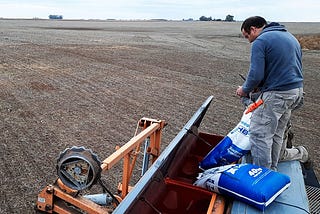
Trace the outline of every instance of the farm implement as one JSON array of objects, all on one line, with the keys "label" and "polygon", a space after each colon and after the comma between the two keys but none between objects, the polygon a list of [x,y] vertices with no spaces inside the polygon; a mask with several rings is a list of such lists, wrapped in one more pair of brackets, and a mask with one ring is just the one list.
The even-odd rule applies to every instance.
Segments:
[{"label": "farm implement", "polygon": [[[119,214],[128,213],[150,214],[155,213],[193,213],[197,214],[228,213],[238,214],[249,213],[262,213],[261,211],[247,204],[218,193],[193,185],[201,171],[198,164],[208,153],[214,147],[222,140],[223,136],[203,132],[199,132],[199,127],[213,98],[211,95],[201,106],[160,155],[160,150],[162,130],[166,125],[165,121],[143,118],[137,122],[142,131],[107,158],[102,161],[89,149],[82,147],[75,147],[69,148],[62,152],[57,161],[57,171],[58,177],[55,183],[45,186],[38,195],[36,207],[38,211],[49,213],[115,213]],[[319,183],[311,172],[304,171],[298,161],[291,161],[279,164],[279,171],[291,177],[291,185],[266,208],[263,213],[310,213],[314,211],[319,211]],[[119,195],[111,193],[101,179],[101,174],[109,170],[116,164],[123,161],[122,182],[118,186]],[[137,161],[137,157],[142,147],[144,147],[143,155],[142,176],[134,186],[129,185],[133,170]],[[104,192],[97,194],[83,194],[94,185],[100,185]],[[305,176],[313,177],[312,184],[305,185]],[[249,158],[243,158],[241,162],[246,162]]]}]

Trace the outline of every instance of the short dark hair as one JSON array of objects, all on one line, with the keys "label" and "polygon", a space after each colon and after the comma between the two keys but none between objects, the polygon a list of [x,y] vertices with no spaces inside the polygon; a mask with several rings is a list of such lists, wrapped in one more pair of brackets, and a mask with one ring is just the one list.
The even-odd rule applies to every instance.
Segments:
[{"label": "short dark hair", "polygon": [[251,30],[250,29],[252,26],[258,28],[260,28],[266,25],[267,25],[267,21],[262,17],[258,16],[253,16],[248,18],[243,22],[241,27],[241,31],[243,30],[248,33],[250,33]]}]

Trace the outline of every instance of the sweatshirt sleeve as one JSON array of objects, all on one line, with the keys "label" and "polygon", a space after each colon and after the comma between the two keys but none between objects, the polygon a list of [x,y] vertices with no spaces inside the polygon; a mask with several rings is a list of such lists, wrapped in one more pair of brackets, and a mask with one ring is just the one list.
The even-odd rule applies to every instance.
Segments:
[{"label": "sweatshirt sleeve", "polygon": [[243,90],[246,94],[254,90],[261,82],[264,78],[265,68],[265,54],[264,45],[262,41],[258,38],[252,43],[251,50],[251,59],[249,71],[246,80],[243,85]]}]

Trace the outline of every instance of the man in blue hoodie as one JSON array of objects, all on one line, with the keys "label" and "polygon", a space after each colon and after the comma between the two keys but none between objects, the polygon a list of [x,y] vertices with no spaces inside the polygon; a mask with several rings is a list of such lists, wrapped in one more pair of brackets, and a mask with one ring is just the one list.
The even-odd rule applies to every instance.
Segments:
[{"label": "man in blue hoodie", "polygon": [[303,94],[302,54],[300,45],[296,38],[286,30],[285,26],[273,22],[268,24],[264,18],[257,16],[248,18],[244,21],[241,27],[242,34],[252,44],[251,49],[251,59],[249,71],[246,80],[243,85],[236,90],[236,94],[241,97],[246,97],[251,93],[255,91],[259,91],[260,95],[258,99],[262,99],[263,104],[253,111],[250,127],[250,142],[252,146],[251,151],[254,164],[277,170],[277,165],[280,160],[298,159],[302,162],[308,162],[308,154],[305,148],[301,146],[290,150],[285,149],[286,145],[283,142],[283,138],[286,127],[290,119],[291,111],[296,108],[301,101]]}]

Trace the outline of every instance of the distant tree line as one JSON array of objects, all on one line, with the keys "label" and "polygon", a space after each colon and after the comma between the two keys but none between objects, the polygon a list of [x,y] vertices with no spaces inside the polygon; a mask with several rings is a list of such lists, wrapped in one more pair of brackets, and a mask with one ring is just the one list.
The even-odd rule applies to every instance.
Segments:
[{"label": "distant tree line", "polygon": [[225,19],[226,20],[218,19],[212,19],[211,15],[210,17],[202,16],[198,19],[201,21],[226,21],[231,22],[235,21],[234,18],[235,17],[231,15],[227,15]]},{"label": "distant tree line", "polygon": [[63,16],[61,15],[49,15],[49,19],[63,19]]}]

